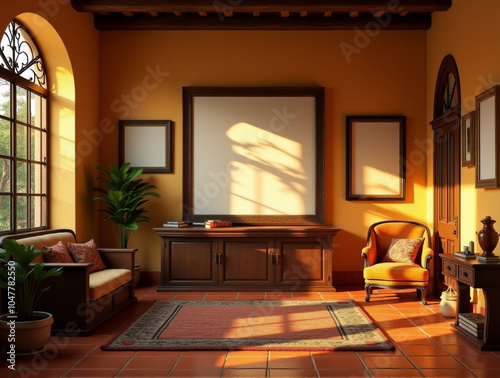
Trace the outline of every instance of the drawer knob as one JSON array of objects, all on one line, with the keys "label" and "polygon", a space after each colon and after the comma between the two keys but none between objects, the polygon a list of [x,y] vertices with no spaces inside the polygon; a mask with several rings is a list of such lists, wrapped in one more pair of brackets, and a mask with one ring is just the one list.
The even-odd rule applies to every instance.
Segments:
[{"label": "drawer knob", "polygon": [[446,266],[446,269],[449,271],[451,271],[451,267],[449,266],[450,265]]},{"label": "drawer knob", "polygon": [[463,276],[466,277],[468,277],[468,273],[467,272],[463,272]]}]

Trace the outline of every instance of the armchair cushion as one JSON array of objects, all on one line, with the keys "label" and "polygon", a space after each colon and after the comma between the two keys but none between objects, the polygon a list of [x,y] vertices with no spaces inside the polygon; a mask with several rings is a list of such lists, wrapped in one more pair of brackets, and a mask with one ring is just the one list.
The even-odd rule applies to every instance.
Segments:
[{"label": "armchair cushion", "polygon": [[385,263],[379,263],[364,269],[363,274],[365,282],[369,283],[371,281],[384,282],[387,284],[407,284],[411,282],[415,282],[421,284],[427,284],[429,276],[429,271],[416,264],[387,262]]},{"label": "armchair cushion", "polygon": [[68,246],[75,263],[93,263],[93,266],[90,267],[90,273],[91,273],[106,269],[106,267],[99,254],[94,239],[87,242],[82,244],[74,243],[68,243]]},{"label": "armchair cushion", "polygon": [[45,260],[50,263],[74,263],[66,247],[61,240],[55,245],[49,246],[42,245],[42,249],[49,249],[51,250],[43,254]]},{"label": "armchair cushion", "polygon": [[393,238],[390,246],[386,253],[381,262],[396,262],[412,264],[415,262],[416,257],[423,242],[424,238],[412,239],[405,239]]}]

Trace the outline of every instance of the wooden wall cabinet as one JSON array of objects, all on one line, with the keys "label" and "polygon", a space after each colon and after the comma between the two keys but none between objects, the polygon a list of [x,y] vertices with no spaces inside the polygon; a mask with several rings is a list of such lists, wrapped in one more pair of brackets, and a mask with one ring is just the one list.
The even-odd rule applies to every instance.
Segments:
[{"label": "wooden wall cabinet", "polygon": [[281,227],[271,226],[261,227],[253,226],[207,229],[190,227],[184,228],[158,228],[154,230],[162,239],[161,283],[157,291],[182,290],[200,290],[204,291],[229,290],[270,290],[280,288],[291,290],[334,290],[332,283],[332,258],[331,239],[340,229],[324,226],[299,226]]}]

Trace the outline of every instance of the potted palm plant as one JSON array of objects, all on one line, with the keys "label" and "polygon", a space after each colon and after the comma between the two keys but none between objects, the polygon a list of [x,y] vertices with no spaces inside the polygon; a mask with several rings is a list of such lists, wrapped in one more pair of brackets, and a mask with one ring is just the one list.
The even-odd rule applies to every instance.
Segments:
[{"label": "potted palm plant", "polygon": [[[127,248],[131,231],[138,229],[138,222],[149,222],[150,218],[145,215],[146,210],[141,206],[148,201],[148,196],[160,198],[159,194],[153,191],[157,187],[138,178],[143,172],[143,168],[135,168],[131,169],[130,163],[125,163],[119,167],[110,164],[109,172],[99,166],[96,168],[106,176],[96,178],[103,183],[103,187],[97,187],[92,189],[102,195],[93,199],[102,201],[106,204],[106,208],[98,210],[109,214],[103,220],[110,220],[114,222],[117,228],[121,248]],[[136,263],[135,282],[137,283],[139,278],[140,266]]]},{"label": "potted palm plant", "polygon": [[51,287],[42,288],[40,284],[45,279],[52,276],[58,276],[62,274],[62,267],[45,269],[45,264],[41,262],[33,263],[36,258],[49,250],[38,250],[32,245],[26,247],[10,239],[5,239],[2,244],[4,248],[0,250],[0,286],[6,289],[4,299],[8,306],[8,313],[0,316],[0,338],[10,354],[14,353],[19,356],[31,356],[41,352],[48,341],[53,321],[52,314],[41,311],[34,311],[41,294]]}]

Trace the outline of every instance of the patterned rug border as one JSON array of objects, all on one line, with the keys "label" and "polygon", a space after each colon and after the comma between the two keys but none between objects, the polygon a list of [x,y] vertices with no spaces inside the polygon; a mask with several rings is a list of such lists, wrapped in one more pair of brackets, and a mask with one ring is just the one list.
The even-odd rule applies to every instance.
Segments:
[{"label": "patterned rug border", "polygon": [[[188,351],[192,350],[211,351],[288,351],[387,351],[394,350],[395,347],[388,337],[365,311],[353,300],[334,300],[318,301],[296,300],[261,300],[239,301],[204,301],[174,300],[156,300],[143,312],[137,316],[101,346],[101,349],[105,351]],[[215,305],[219,306],[250,305],[306,306],[316,306],[339,305],[343,304],[354,307],[372,328],[369,335],[376,340],[362,344],[351,345],[315,346],[272,346],[268,345],[262,346],[237,346],[233,345],[211,346],[185,346],[181,345],[171,346],[144,346],[129,344],[125,341],[118,345],[120,338],[126,334],[142,317],[146,316],[158,306],[167,306],[173,304],[177,306],[198,305]],[[341,333],[345,333],[342,328],[349,324],[337,324]]]}]

